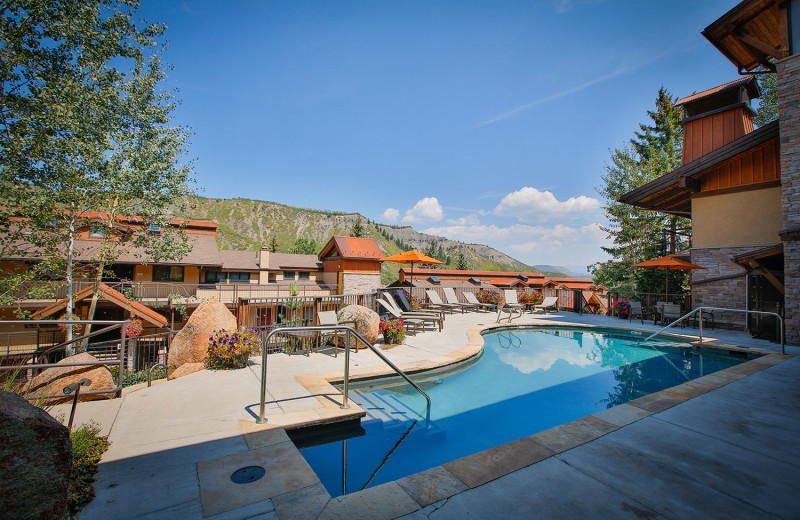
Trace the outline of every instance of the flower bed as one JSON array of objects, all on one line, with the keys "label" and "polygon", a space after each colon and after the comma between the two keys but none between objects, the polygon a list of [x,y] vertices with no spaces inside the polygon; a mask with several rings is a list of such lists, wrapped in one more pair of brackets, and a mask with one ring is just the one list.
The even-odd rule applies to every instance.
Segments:
[{"label": "flower bed", "polygon": [[540,304],[543,300],[542,294],[539,292],[529,293],[525,292],[521,292],[517,294],[519,303],[527,305],[535,305]]},{"label": "flower bed", "polygon": [[503,299],[499,292],[492,290],[487,290],[483,289],[478,292],[476,296],[479,302],[483,303],[487,303],[497,305],[502,305]]},{"label": "flower bed", "polygon": [[205,366],[210,369],[232,369],[245,367],[250,354],[260,348],[261,344],[260,336],[254,331],[248,330],[227,331],[223,330],[216,331],[210,338],[208,348],[208,358]]}]

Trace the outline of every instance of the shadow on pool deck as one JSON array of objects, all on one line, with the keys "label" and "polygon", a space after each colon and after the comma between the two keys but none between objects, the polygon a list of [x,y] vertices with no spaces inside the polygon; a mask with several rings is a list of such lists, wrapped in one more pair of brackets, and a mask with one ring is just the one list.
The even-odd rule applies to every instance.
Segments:
[{"label": "shadow on pool deck", "polygon": [[[800,358],[769,356],[677,387],[418,474],[332,500],[281,429],[269,424],[263,431],[244,408],[258,399],[258,369],[194,375],[125,396],[110,428],[112,447],[101,464],[96,483],[97,497],[78,518],[263,518],[407,518],[528,517],[534,512],[542,518],[797,518],[800,501],[791,484],[800,477],[797,463],[800,445]],[[426,333],[391,351],[402,362],[437,357],[466,343],[466,331],[477,324],[494,322],[483,315],[448,316],[449,333]],[[293,412],[287,396],[302,387],[294,377],[310,370],[279,365],[274,380],[284,385],[267,412]],[[232,485],[229,473],[250,462],[267,467],[267,476],[256,483]],[[315,371],[331,371],[332,361],[320,357],[305,363]],[[360,353],[352,360],[367,368],[372,362]],[[593,323],[627,326],[627,322],[611,320]],[[455,343],[449,348],[439,346],[443,341]]]}]

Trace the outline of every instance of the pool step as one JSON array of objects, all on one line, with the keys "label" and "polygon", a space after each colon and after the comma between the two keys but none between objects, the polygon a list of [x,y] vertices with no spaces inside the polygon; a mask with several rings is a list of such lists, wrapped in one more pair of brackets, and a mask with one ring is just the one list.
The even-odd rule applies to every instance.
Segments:
[{"label": "pool step", "polygon": [[401,428],[406,427],[411,421],[421,418],[420,412],[413,409],[390,393],[386,392],[371,392],[362,394],[358,392],[359,396],[358,399],[367,414],[365,418],[362,419],[362,423],[369,421],[381,421],[383,429],[391,429],[397,427]]}]

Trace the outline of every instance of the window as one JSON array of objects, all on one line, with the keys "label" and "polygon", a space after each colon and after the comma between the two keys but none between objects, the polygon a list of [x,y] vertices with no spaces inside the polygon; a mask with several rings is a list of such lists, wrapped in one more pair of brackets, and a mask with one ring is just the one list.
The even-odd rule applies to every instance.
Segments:
[{"label": "window", "polygon": [[161,226],[157,225],[150,225],[149,227],[149,231],[155,233],[160,233],[161,231]]},{"label": "window", "polygon": [[284,271],[283,275],[283,279],[286,280],[294,280],[295,278],[296,272],[294,271]]},{"label": "window", "polygon": [[184,267],[180,266],[173,266],[155,265],[153,268],[153,281],[165,281],[182,282],[184,279]]},{"label": "window", "polygon": [[230,282],[234,283],[235,282],[250,281],[250,272],[228,272]]},{"label": "window", "polygon": [[90,231],[88,235],[89,238],[97,238],[101,239],[105,237],[105,234],[103,230],[96,230],[94,231]]},{"label": "window", "polygon": [[[211,271],[205,271],[204,276],[204,283],[217,283],[221,282],[224,283],[226,279],[225,273],[217,270]],[[155,273],[154,276],[155,279]]]},{"label": "window", "polygon": [[310,278],[310,273],[308,272],[298,272],[297,275],[297,279],[300,280],[309,280]]}]

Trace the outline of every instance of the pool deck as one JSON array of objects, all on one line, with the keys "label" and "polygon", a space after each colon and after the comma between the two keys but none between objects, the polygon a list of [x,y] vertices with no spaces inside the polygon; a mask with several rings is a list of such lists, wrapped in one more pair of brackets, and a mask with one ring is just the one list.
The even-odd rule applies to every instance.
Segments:
[{"label": "pool deck", "polygon": [[[108,435],[112,445],[101,461],[95,485],[97,496],[78,517],[82,519],[129,518],[299,519],[334,518],[360,519],[403,518],[461,519],[466,517],[521,518],[800,518],[800,497],[793,488],[800,475],[800,356],[800,348],[788,345],[783,357],[777,344],[753,339],[741,332],[706,330],[707,341],[772,353],[738,366],[396,481],[332,499],[284,432],[286,427],[352,419],[364,413],[356,405],[341,410],[341,394],[329,384],[342,378],[344,356],[325,349],[309,356],[277,354],[268,356],[267,425],[255,424],[260,390],[260,359],[252,358],[249,368],[233,371],[203,371],[169,382],[126,391],[122,399],[79,404],[76,423],[94,419]],[[495,313],[448,314],[443,332],[429,331],[408,337],[405,344],[383,351],[396,365],[412,371],[447,365],[477,354],[482,344],[478,330],[495,323]],[[511,324],[566,323],[629,328],[628,320],[563,312],[536,316],[528,314]],[[385,373],[385,365],[371,352],[362,350],[351,356],[351,376],[362,377]],[[267,469],[266,477],[252,484],[231,484],[230,475],[235,469],[256,464]],[[632,328],[656,330],[653,326],[632,321]],[[675,333],[696,334],[696,329],[675,329]]]}]

